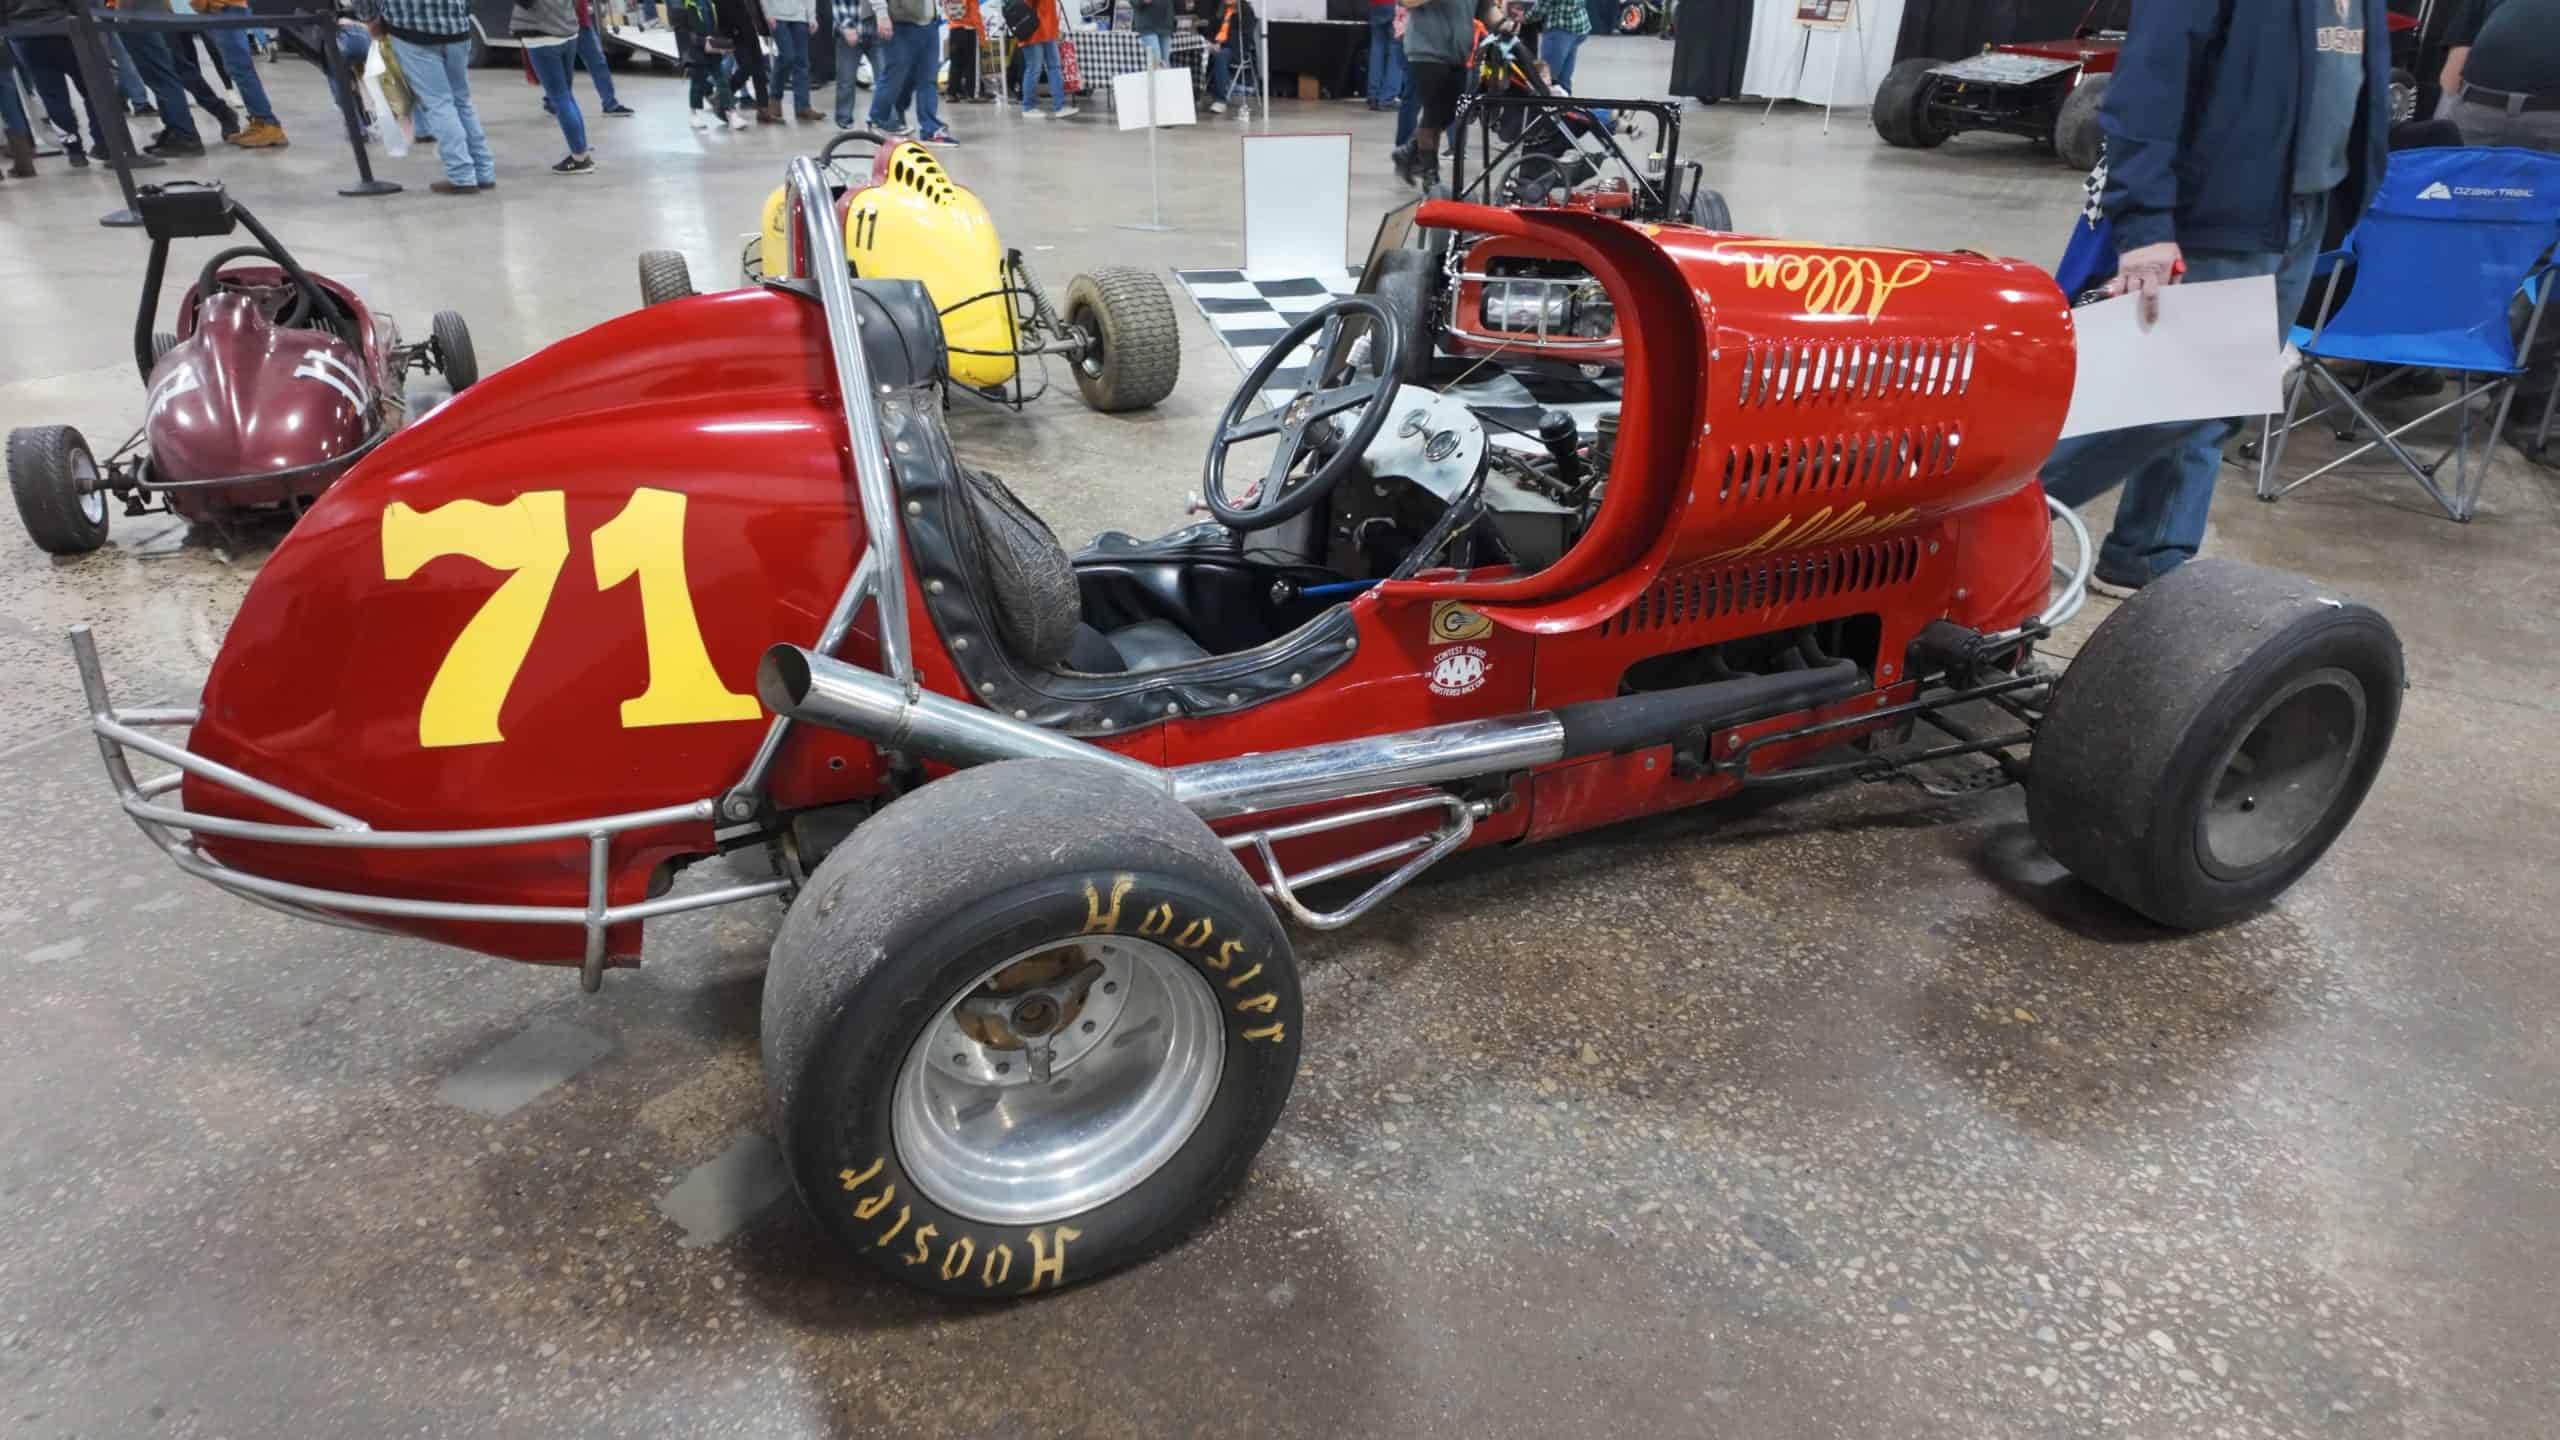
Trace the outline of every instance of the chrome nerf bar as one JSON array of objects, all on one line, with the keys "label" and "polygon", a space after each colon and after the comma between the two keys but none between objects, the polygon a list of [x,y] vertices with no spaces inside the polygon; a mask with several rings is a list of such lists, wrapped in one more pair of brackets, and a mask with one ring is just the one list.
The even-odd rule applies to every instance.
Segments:
[{"label": "chrome nerf bar", "polygon": [[[181,870],[242,898],[296,917],[366,931],[380,928],[347,917],[364,915],[499,923],[576,925],[586,932],[580,983],[590,992],[600,988],[610,926],[783,893],[791,884],[780,879],[612,905],[608,893],[610,845],[616,835],[673,824],[713,822],[714,800],[549,824],[447,831],[387,831],[144,733],[142,728],[192,726],[200,716],[194,708],[115,709],[89,626],[77,624],[69,633],[97,742],[124,812]],[[203,850],[196,835],[287,845],[394,850],[478,848],[584,841],[588,848],[588,886],[584,906],[490,905],[333,891],[290,883],[224,866]],[[307,825],[277,824],[198,814],[158,800],[191,775],[312,822]],[[128,749],[170,765],[176,773],[140,782],[133,773]]]}]

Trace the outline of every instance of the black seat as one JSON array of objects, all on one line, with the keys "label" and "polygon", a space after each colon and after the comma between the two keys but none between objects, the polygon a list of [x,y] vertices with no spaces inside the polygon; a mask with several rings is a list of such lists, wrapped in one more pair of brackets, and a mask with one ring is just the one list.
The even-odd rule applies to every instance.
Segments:
[{"label": "black seat", "polygon": [[1172,622],[1155,618],[1104,632],[1083,622],[1080,590],[1070,558],[1047,525],[994,475],[971,469],[965,472],[983,588],[1007,646],[1021,662],[1044,668],[1064,668],[1090,674],[1116,674],[1158,670],[1209,658],[1210,652]]}]

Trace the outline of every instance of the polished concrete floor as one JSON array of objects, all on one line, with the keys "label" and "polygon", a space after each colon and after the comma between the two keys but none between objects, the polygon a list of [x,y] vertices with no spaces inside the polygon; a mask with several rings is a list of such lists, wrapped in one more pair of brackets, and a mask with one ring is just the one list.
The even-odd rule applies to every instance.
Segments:
[{"label": "polished concrete floor", "polygon": [[[1297,1093],[1249,1187],[1199,1239],[1144,1269],[1039,1303],[992,1307],[926,1301],[833,1256],[775,1183],[753,1033],[772,911],[737,910],[655,926],[650,964],[584,999],[567,975],[291,923],[180,881],[114,812],[78,713],[61,627],[93,621],[126,696],[189,696],[262,556],[262,542],[134,521],[99,556],[58,564],[0,531],[0,898],[0,1432],[23,1436],[930,1435],[2510,1436],[2545,1433],[2560,1347],[2560,950],[2541,904],[2560,853],[2553,476],[2506,455],[2475,524],[2455,527],[2375,469],[2265,507],[2228,471],[2211,550],[2315,573],[2385,608],[2408,641],[2412,682],[2397,750],[2355,829],[2274,912],[2210,936],[2165,934],[2081,890],[2033,849],[2014,792],[1949,805],[1870,787],[1681,817],[1446,868],[1346,933],[1304,937],[1310,1046]],[[411,192],[383,201],[334,197],[349,157],[320,138],[318,83],[295,71],[276,84],[295,147],[182,167],[222,175],[304,256],[407,318],[460,308],[492,366],[633,305],[633,251],[671,244],[719,276],[803,130],[697,136],[672,78],[625,78],[636,120],[595,120],[598,174],[552,179],[558,136],[511,73],[478,77],[505,183],[494,197],[435,199],[425,156],[384,164]],[[2019,143],[1976,137],[1927,155],[1883,149],[1863,120],[1697,112],[1688,137],[1752,230],[2053,257],[2077,179]],[[953,165],[1043,271],[1233,262],[1239,251],[1233,121],[1164,138],[1166,234],[1120,229],[1148,207],[1139,137],[965,109]],[[112,182],[49,171],[0,186],[0,424],[70,421],[112,438],[136,420],[130,316],[144,242],[97,226]],[[1003,471],[1068,534],[1173,521],[1234,370],[1188,310],[1181,389],[1155,413],[1104,419],[1057,395],[1018,418],[963,410],[962,447]],[[1388,204],[1384,121],[1355,105],[1285,105],[1277,126],[1357,135],[1356,214]]]}]

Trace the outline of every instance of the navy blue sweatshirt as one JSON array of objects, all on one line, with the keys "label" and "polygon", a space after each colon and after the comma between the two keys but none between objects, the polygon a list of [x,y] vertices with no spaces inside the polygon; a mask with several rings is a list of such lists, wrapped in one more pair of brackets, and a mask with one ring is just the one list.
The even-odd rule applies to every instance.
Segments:
[{"label": "navy blue sweatshirt", "polygon": [[[2187,249],[2267,252],[2285,249],[2299,124],[2313,80],[2315,31],[2340,24],[2342,0],[2144,0],[2137,8],[2100,112],[2109,158],[2105,200],[2118,252],[2170,240]],[[2382,173],[2387,155],[2390,58],[2386,5],[2366,5],[2365,85],[2355,118],[2349,174],[2333,196],[2331,215],[2358,215]],[[2345,0],[2348,16],[2364,0]]]}]

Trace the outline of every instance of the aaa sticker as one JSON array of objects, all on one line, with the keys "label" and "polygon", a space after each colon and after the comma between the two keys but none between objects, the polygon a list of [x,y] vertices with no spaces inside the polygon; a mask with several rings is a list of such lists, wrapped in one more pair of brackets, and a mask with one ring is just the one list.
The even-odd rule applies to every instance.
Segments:
[{"label": "aaa sticker", "polygon": [[1490,666],[1486,650],[1472,645],[1459,645],[1440,651],[1433,659],[1428,686],[1433,693],[1444,696],[1461,696],[1482,688],[1489,675]]}]

